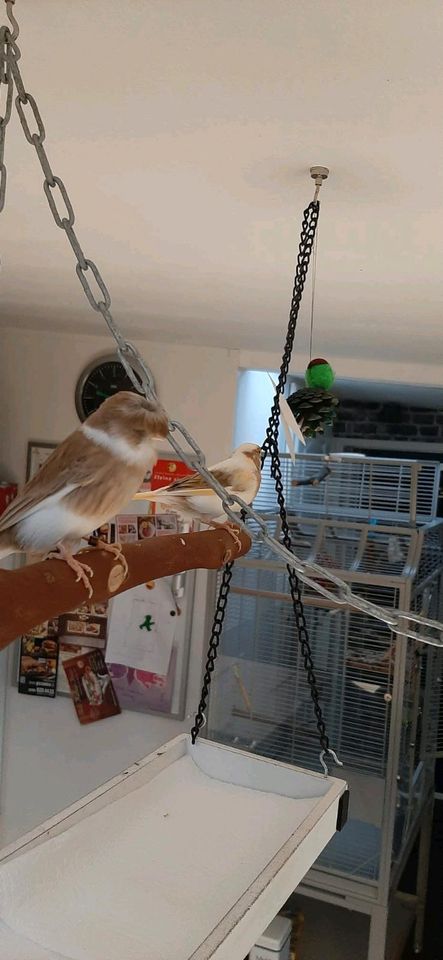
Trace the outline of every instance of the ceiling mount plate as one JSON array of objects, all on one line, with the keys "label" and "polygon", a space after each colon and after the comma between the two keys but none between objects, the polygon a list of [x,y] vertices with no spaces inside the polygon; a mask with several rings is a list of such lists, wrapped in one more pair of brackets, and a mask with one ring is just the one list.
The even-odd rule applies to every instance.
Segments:
[{"label": "ceiling mount plate", "polygon": [[323,166],[315,165],[310,168],[310,172],[311,176],[314,180],[318,179],[322,181],[327,179],[329,175],[329,168]]}]

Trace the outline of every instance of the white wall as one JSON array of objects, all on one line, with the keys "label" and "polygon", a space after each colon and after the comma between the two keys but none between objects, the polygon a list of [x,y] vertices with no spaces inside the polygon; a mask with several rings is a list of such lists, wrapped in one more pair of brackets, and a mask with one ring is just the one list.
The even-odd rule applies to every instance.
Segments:
[{"label": "white wall", "polygon": [[[59,441],[78,425],[73,396],[77,379],[85,365],[93,358],[113,352],[113,341],[108,337],[93,337],[7,329],[1,331],[0,372],[0,470],[19,481],[23,480],[28,439]],[[220,453],[230,450],[232,439],[238,354],[224,349],[141,342],[138,345],[154,374],[159,395],[171,415],[188,426],[204,449],[210,462],[217,459]]]},{"label": "white wall", "polygon": [[[101,783],[182,730],[189,729],[189,718],[184,723],[131,712],[85,727],[79,724],[69,699],[60,697],[53,701],[43,701],[20,695],[10,683],[7,690],[3,765],[0,796],[0,842],[7,842]],[[84,337],[23,331],[2,330],[0,358],[0,475],[22,482],[24,475],[28,439],[59,441],[78,425],[74,402],[75,383],[83,368],[93,358],[113,351],[109,338]],[[154,373],[159,394],[170,414],[184,423],[193,433],[212,463],[231,449],[236,391],[237,356],[227,350],[143,343],[139,345]],[[188,714],[193,716],[199,693],[203,647],[206,643],[205,616],[206,574],[198,573],[197,578],[188,693]]]},{"label": "white wall", "polygon": [[[182,723],[130,712],[83,728],[78,722],[68,698],[60,698],[52,702],[18,695],[15,688],[9,684],[6,707],[4,759],[0,797],[0,842],[6,842],[87,792],[181,730],[189,728],[189,720]],[[74,403],[75,381],[91,358],[112,352],[111,339],[2,329],[0,335],[0,476],[23,481],[28,439],[59,441],[78,424]],[[171,415],[184,423],[200,443],[211,463],[230,450],[233,433],[238,368],[274,370],[279,367],[278,343],[274,355],[203,347],[141,342],[137,343],[154,372],[160,397]],[[416,383],[440,384],[440,366],[419,367],[391,362],[376,365],[369,359],[330,357],[338,376]],[[203,648],[206,643],[205,616],[205,574],[198,574],[191,648],[191,660],[187,710],[191,717],[198,699]],[[302,372],[307,362],[302,356],[292,372]]]},{"label": "white wall", "polygon": [[274,371],[242,370],[238,378],[237,400],[235,414],[234,441],[235,446],[245,442],[254,442],[261,445],[265,436],[268,419],[275,392],[271,381],[268,375],[270,373],[275,383],[278,376]]}]

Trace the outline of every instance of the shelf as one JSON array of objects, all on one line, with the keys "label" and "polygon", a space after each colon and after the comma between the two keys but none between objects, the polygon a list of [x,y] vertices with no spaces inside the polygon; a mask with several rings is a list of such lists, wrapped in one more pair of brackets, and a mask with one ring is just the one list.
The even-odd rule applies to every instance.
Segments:
[{"label": "shelf", "polygon": [[346,783],[200,739],[193,747],[187,734],[180,736],[1,852],[0,857],[0,955],[14,960],[130,960],[241,960],[301,880],[335,832],[340,798],[346,789]]}]

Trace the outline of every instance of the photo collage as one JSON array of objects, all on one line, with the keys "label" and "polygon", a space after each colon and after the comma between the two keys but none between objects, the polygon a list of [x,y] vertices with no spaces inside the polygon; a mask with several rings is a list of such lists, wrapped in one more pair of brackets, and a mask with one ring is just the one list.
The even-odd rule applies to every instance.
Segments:
[{"label": "photo collage", "polygon": [[[121,708],[167,713],[171,711],[177,672],[178,644],[174,620],[180,613],[170,582],[166,580],[146,583],[117,596],[110,601],[97,602],[93,600],[37,627],[21,638],[18,677],[19,693],[46,698],[65,695],[72,697],[79,721],[85,724],[119,713]],[[124,544],[182,532],[183,528],[175,514],[157,509],[152,504],[150,513],[120,515],[93,532],[91,538]],[[190,472],[183,462],[172,460],[158,460],[149,479],[149,486],[156,489]]]}]

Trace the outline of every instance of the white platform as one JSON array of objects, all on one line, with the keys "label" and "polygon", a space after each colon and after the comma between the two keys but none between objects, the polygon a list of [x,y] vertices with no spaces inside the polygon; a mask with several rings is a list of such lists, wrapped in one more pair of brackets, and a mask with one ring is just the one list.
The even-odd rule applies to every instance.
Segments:
[{"label": "white platform", "polygon": [[339,800],[346,783],[201,740],[193,747],[186,735],[182,735],[0,853],[0,956],[12,960],[241,960],[319,855],[335,831]]}]

